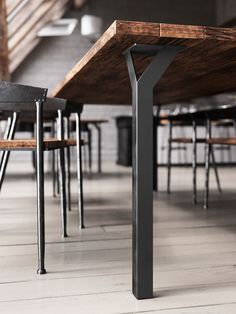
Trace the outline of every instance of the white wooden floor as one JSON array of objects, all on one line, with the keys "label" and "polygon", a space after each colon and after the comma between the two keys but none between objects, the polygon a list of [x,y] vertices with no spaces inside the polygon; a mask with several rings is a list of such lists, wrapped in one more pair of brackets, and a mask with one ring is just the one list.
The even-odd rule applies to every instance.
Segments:
[{"label": "white wooden floor", "polygon": [[[109,164],[104,165],[105,171],[103,176],[85,180],[86,229],[81,232],[77,230],[76,181],[73,179],[73,209],[69,216],[69,238],[63,241],[60,237],[59,199],[53,199],[50,177],[46,182],[46,218],[47,238],[46,257],[47,275],[41,276],[36,275],[37,259],[35,225],[35,187],[31,168],[24,163],[17,166],[18,175],[14,175],[16,165],[11,164],[1,196],[0,213],[0,313],[30,313],[59,314],[63,313],[96,314],[129,313],[204,314],[208,313],[215,314],[236,313],[236,198],[235,169],[220,169],[221,178],[224,194],[218,195],[213,177],[212,181],[211,208],[205,213],[200,204],[193,208],[191,204],[191,169],[173,169],[173,193],[169,196],[165,193],[166,171],[161,169],[161,191],[155,195],[154,211],[155,255],[154,261],[155,271],[154,277],[155,298],[149,300],[137,301],[131,293],[131,186],[130,169],[122,168]],[[203,177],[200,175],[199,186],[203,187]]]}]

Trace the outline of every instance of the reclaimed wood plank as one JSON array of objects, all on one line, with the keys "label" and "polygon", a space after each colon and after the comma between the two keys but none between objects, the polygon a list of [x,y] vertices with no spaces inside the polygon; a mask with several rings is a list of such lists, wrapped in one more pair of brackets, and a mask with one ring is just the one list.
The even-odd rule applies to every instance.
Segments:
[{"label": "reclaimed wood plank", "polygon": [[7,33],[6,14],[6,5],[5,0],[0,0],[0,80],[9,80],[9,65],[8,52]]},{"label": "reclaimed wood plank", "polygon": [[[75,66],[53,92],[53,96],[63,97],[76,102],[98,104],[131,104],[131,89],[126,65],[123,52],[134,44],[167,45],[177,45],[187,47],[176,58],[157,85],[154,92],[154,102],[159,105],[179,101],[186,101],[195,97],[211,95],[216,93],[236,90],[236,80],[227,78],[236,76],[236,29],[217,28],[201,26],[179,25],[123,21],[115,21],[88,52]],[[136,68],[139,75],[151,59],[137,56]]]},{"label": "reclaimed wood plank", "polygon": [[[29,150],[36,150],[37,146],[37,143],[35,139],[16,139],[12,140],[0,140],[0,150],[24,150],[22,149]],[[48,150],[66,147],[71,146],[75,146],[76,144],[76,140],[74,139],[63,140],[53,139],[46,139],[48,140],[44,140],[43,145],[44,143],[44,150]]]}]

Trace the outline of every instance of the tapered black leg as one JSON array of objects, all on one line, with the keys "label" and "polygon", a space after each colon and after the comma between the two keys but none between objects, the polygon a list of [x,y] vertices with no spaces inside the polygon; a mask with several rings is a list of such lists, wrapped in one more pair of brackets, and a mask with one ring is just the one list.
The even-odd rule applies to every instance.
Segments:
[{"label": "tapered black leg", "polygon": [[[133,151],[133,212],[133,253],[132,257],[133,273],[133,293],[138,299],[151,298],[153,295],[153,161],[153,144],[153,89],[158,80],[160,79],[180,48],[168,46],[164,47],[140,45],[135,45],[125,52],[132,89],[133,94],[133,137],[132,141]],[[140,77],[137,77],[133,58],[136,53],[154,56],[153,60]]]},{"label": "tapered black leg", "polygon": [[44,163],[43,140],[43,102],[37,100],[36,105],[36,140],[37,144],[36,155],[36,166],[37,188],[37,225],[38,247],[38,274],[46,274],[45,263],[45,228],[44,205]]}]

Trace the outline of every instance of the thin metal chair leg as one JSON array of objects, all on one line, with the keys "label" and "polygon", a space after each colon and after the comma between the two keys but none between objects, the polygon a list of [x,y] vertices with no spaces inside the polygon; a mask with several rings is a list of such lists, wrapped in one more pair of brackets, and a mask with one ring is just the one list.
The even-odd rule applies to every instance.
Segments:
[{"label": "thin metal chair leg", "polygon": [[172,128],[173,126],[171,120],[169,123],[169,131],[168,148],[168,153],[167,170],[167,193],[170,193],[170,189],[171,173],[171,163],[172,147]]},{"label": "thin metal chair leg", "polygon": [[77,171],[78,191],[78,198],[79,218],[79,227],[82,228],[80,229],[85,228],[84,221],[84,209],[83,190],[83,175],[82,171],[81,144],[81,131],[80,118],[80,114],[78,113],[76,113],[76,138],[77,146],[76,144],[77,156]]},{"label": "thin metal chair leg", "polygon": [[[8,117],[6,129],[4,135],[4,137],[3,137],[5,140],[8,139],[9,135],[10,135],[10,131],[12,127],[13,119],[13,115],[10,117]],[[4,158],[4,156],[6,153],[6,151],[3,151],[1,155],[0,166],[0,174],[1,172],[2,166]]]},{"label": "thin metal chair leg", "polygon": [[192,139],[193,153],[193,160],[192,164],[193,172],[193,205],[196,205],[197,201],[197,181],[196,177],[197,175],[197,133],[196,122],[197,121],[193,120],[193,135]]},{"label": "thin metal chair leg", "polygon": [[38,267],[37,274],[46,274],[45,263],[45,228],[44,205],[44,163],[43,140],[43,102],[37,100],[36,105],[36,140],[37,144],[36,155],[36,165],[37,187],[37,226],[38,248]]},{"label": "thin metal chair leg", "polygon": [[87,162],[87,146],[86,148],[87,144],[87,142],[83,147],[83,165],[84,173],[88,174],[86,173],[88,172],[87,169],[88,171]]},{"label": "thin metal chair leg", "polygon": [[[10,155],[10,151],[4,151],[1,158],[0,171],[0,190],[1,192],[3,182],[5,177],[6,170],[8,163]],[[17,122],[18,116],[19,114],[16,112],[14,112],[12,117],[10,126],[5,135],[6,135],[9,140],[14,138],[16,129]]]},{"label": "thin metal chair leg", "polygon": [[[207,143],[206,142],[205,149],[205,183],[204,200],[204,209],[207,209],[209,205],[209,177],[210,161],[210,157],[211,145]],[[211,124],[210,120],[207,120],[207,134],[206,139],[210,139],[211,137]]]},{"label": "thin metal chair leg", "polygon": [[[65,152],[64,148],[63,148],[59,150],[59,176],[60,188],[61,208],[61,214],[62,232],[62,236],[63,238],[67,237],[67,215],[66,204],[67,206],[66,199],[66,182],[65,161]],[[59,138],[61,141],[64,137],[64,133],[63,120],[62,111],[58,109],[58,120],[59,128],[58,126],[59,134]]]},{"label": "thin metal chair leg", "polygon": [[154,190],[158,191],[158,176],[159,164],[159,160],[158,156],[159,150],[159,130],[158,125],[159,127],[159,116],[161,108],[162,107],[158,106],[157,107],[156,113],[154,117],[155,122],[153,128],[154,126],[155,130],[153,136],[156,137],[155,144],[154,142],[155,146],[152,148],[156,147],[156,153],[155,151],[154,156],[155,164],[153,165],[154,169],[154,176],[153,180],[155,181],[155,186],[153,182],[153,186],[154,185],[156,189]]},{"label": "thin metal chair leg", "polygon": [[67,188],[68,194],[67,192],[68,202],[68,210],[71,211],[71,156],[70,147],[67,147],[67,176]]},{"label": "thin metal chair leg", "polygon": [[56,162],[56,191],[58,196],[60,192],[60,187],[59,172],[59,167],[60,169],[59,162],[59,151],[57,151],[55,152]]},{"label": "thin metal chair leg", "polygon": [[[36,155],[35,151],[32,151],[32,157],[31,155],[32,159],[32,165],[35,172],[36,170]],[[35,138],[35,125],[33,124],[32,138]]]},{"label": "thin metal chair leg", "polygon": [[55,150],[52,150],[52,165],[51,163],[52,169],[52,181],[53,193],[53,197],[56,197],[56,171],[55,167],[56,169],[55,164]]},{"label": "thin metal chair leg", "polygon": [[64,149],[60,149],[59,152],[59,165],[60,163],[59,172],[60,189],[61,205],[61,213],[62,231],[62,237],[64,238],[68,236],[67,233],[67,220],[66,201],[66,186],[65,182],[66,178],[65,167],[65,156]]},{"label": "thin metal chair leg", "polygon": [[92,171],[92,132],[90,128],[88,126],[88,160],[89,172],[91,175]]},{"label": "thin metal chair leg", "polygon": [[98,152],[97,150],[98,154],[97,158],[98,166],[98,173],[101,174],[102,172],[102,133],[101,126],[99,124],[95,124],[95,127],[97,131],[98,141],[98,148],[97,146]]},{"label": "thin metal chair leg", "polygon": [[220,181],[219,177],[218,170],[215,158],[215,156],[214,151],[212,146],[210,152],[211,153],[212,161],[213,166],[216,180],[219,193],[220,192],[222,192],[221,185],[220,186]]},{"label": "thin metal chair leg", "polygon": [[[68,210],[71,211],[71,162],[70,147],[67,147],[66,150],[66,173],[67,191],[67,202]],[[66,138],[69,139],[69,132],[70,134],[69,125],[69,117],[66,117]]]},{"label": "thin metal chair leg", "polygon": [[[52,150],[51,154],[52,154],[51,166],[52,176],[52,183],[53,193],[53,197],[56,197],[56,166],[55,162],[56,162],[55,154],[55,150]],[[53,139],[55,136],[55,123],[53,120],[52,124],[51,135]]]}]

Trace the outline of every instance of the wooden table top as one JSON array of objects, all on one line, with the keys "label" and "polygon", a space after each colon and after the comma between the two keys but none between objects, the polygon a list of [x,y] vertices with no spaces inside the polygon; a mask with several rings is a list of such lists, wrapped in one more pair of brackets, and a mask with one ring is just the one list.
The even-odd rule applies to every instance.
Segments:
[{"label": "wooden table top", "polygon": [[[236,91],[236,29],[217,28],[201,26],[178,25],[122,21],[115,21],[87,53],[66,76],[64,80],[54,89],[53,96],[58,97],[85,104],[131,104],[131,86],[129,81],[127,68],[123,52],[134,44],[167,45],[176,45],[186,47],[183,51],[179,53],[155,88],[154,104],[165,104],[180,101],[186,101],[196,97],[205,96],[223,92]],[[136,68],[139,74],[151,60],[140,56],[136,61]]]}]

